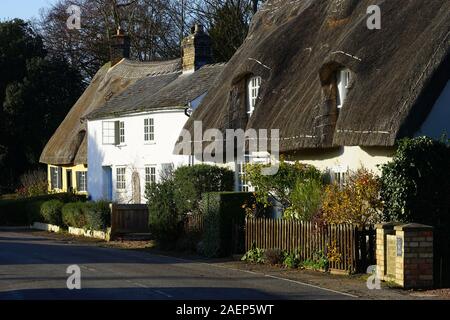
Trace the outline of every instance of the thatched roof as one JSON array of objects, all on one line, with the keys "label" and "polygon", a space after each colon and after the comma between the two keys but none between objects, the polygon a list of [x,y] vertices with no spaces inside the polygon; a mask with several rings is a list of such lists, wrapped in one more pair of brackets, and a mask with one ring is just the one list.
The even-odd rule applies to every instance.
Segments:
[{"label": "thatched roof", "polygon": [[[194,120],[203,120],[203,131],[212,128],[224,129],[231,128],[280,129],[281,151],[286,152],[309,148],[324,148],[346,145],[377,146],[392,146],[399,137],[411,135],[419,128],[449,78],[449,38],[450,0],[422,1],[418,0],[386,1],[360,0],[268,0],[254,19],[247,39],[227,65],[216,87],[211,90],[184,127],[192,132]],[[349,68],[353,72],[354,81],[344,106],[336,119],[335,105],[331,105],[333,91],[330,86],[333,72],[342,67]],[[245,95],[241,80],[252,74],[262,76],[262,84],[258,101],[252,117],[248,119],[245,110]],[[381,30],[368,30],[366,8],[377,3],[381,9]]]},{"label": "thatched roof", "polygon": [[177,71],[165,74],[158,74],[150,75],[138,81],[127,89],[107,102],[103,107],[96,110],[86,116],[87,119],[92,120],[104,118],[117,117],[133,113],[164,109],[167,108],[186,108],[189,103],[207,92],[213,86],[220,75],[225,65],[223,64],[204,65],[198,70],[192,73],[184,73]]},{"label": "thatched roof", "polygon": [[94,77],[88,87],[80,98],[72,108],[64,120],[49,141],[43,151],[40,160],[41,163],[57,165],[87,164],[87,148],[86,125],[81,120],[84,116],[103,106],[109,100],[122,92],[137,81],[149,75],[165,73],[172,73],[181,69],[181,62],[179,59],[171,61],[161,62],[133,62],[125,59],[111,68],[109,63],[101,68]]}]

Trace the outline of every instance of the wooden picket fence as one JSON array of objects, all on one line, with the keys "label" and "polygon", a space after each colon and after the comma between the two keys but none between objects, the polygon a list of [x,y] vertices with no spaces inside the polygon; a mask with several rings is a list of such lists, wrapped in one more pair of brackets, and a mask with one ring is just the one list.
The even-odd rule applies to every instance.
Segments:
[{"label": "wooden picket fence", "polygon": [[184,230],[186,233],[194,231],[195,232],[203,232],[204,226],[204,219],[203,215],[195,214],[191,214],[193,215],[188,215],[186,219],[185,218]]},{"label": "wooden picket fence", "polygon": [[375,264],[375,231],[372,227],[362,230],[355,225],[347,224],[320,226],[313,224],[315,223],[280,219],[249,218],[246,220],[245,237],[245,246],[247,251],[254,246],[263,249],[278,249],[290,252],[298,251],[302,260],[313,259],[320,253],[325,255],[334,257],[330,262],[329,268],[352,273],[357,272],[365,272],[369,265]]}]

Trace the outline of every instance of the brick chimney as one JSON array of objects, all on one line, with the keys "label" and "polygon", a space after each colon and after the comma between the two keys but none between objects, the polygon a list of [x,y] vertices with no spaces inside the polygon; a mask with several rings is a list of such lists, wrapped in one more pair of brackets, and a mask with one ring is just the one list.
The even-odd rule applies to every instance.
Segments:
[{"label": "brick chimney", "polygon": [[204,65],[213,63],[213,56],[212,52],[211,39],[207,33],[205,33],[203,26],[199,24],[195,24],[191,29],[191,34],[183,40],[182,44],[183,54],[182,60],[183,66],[183,73],[187,73],[196,71]]},{"label": "brick chimney", "polygon": [[119,27],[117,31],[116,35],[112,36],[111,39],[110,58],[111,56],[111,66],[114,66],[124,58],[129,59],[130,55],[130,39],[120,27]]}]

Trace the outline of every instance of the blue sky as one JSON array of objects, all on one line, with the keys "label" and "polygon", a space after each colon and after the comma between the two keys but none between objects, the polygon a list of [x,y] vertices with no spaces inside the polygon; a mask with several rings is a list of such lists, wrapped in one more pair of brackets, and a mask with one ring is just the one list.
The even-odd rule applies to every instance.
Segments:
[{"label": "blue sky", "polygon": [[49,7],[51,6],[51,4],[56,2],[56,0],[0,0],[0,20],[3,20],[11,18],[21,18],[25,20],[39,17],[39,12],[40,8]]}]

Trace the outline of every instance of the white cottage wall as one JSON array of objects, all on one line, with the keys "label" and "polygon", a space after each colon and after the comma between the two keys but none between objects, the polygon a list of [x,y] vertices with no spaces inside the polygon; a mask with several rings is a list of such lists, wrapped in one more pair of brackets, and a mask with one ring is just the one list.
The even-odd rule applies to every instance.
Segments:
[{"label": "white cottage wall", "polygon": [[[88,187],[89,193],[93,200],[107,199],[120,203],[132,203],[132,175],[136,170],[140,175],[141,202],[145,204],[145,166],[156,166],[158,181],[163,164],[172,164],[176,167],[189,164],[189,156],[172,155],[175,143],[187,119],[184,110],[178,109],[132,115],[120,118],[114,118],[90,121],[88,123]],[[104,145],[102,139],[102,125],[103,121],[123,121],[125,125],[125,142],[119,145]],[[155,142],[144,142],[144,121],[148,118],[154,118],[154,124]],[[117,170],[123,166],[126,170],[125,181],[126,188],[122,190],[117,190]],[[107,168],[112,170],[112,192],[109,191]],[[108,199],[108,193],[112,193],[112,199]]]}]

